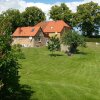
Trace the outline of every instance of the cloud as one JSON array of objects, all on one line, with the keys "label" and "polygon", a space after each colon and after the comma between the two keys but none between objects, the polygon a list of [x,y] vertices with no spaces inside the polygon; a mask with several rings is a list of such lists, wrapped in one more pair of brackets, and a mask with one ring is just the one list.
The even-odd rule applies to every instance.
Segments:
[{"label": "cloud", "polygon": [[0,0],[0,12],[4,11],[10,8],[19,9],[21,11],[23,11],[25,8],[27,3],[23,0]]},{"label": "cloud", "polygon": [[65,4],[74,12],[76,12],[77,8],[77,6],[79,6],[81,4],[87,3],[92,1],[99,4],[100,6],[100,0],[85,0],[81,1],[78,2],[77,1],[75,2],[70,2]]},{"label": "cloud", "polygon": [[28,8],[30,6],[35,6],[41,8],[44,12],[48,12],[48,11],[51,7],[53,5],[42,3],[27,3]]},{"label": "cloud", "polygon": [[[48,13],[50,9],[53,5],[58,5],[62,2],[59,2],[52,4],[41,3],[37,2],[38,3],[31,2],[27,2],[24,0],[0,0],[0,13],[3,11],[5,11],[10,8],[17,9],[19,9],[21,12],[25,10],[26,7],[35,6],[41,8],[45,13],[47,17],[48,20]],[[79,1],[71,2],[66,2],[66,5],[74,12],[75,12],[78,5],[86,3],[92,1],[98,3],[100,6],[100,0],[82,0],[84,1],[79,2],[81,1],[77,2]]]},{"label": "cloud", "polygon": [[99,4],[100,6],[100,0],[84,0],[85,4],[87,2],[91,2],[92,1]]}]

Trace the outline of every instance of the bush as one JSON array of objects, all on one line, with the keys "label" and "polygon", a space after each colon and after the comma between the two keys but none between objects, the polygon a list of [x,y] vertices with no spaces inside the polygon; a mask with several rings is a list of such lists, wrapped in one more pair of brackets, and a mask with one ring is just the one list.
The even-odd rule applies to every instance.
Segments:
[{"label": "bush", "polygon": [[52,53],[53,56],[53,52],[56,51],[60,50],[60,42],[59,37],[58,39],[56,35],[52,37],[51,37],[48,43],[48,48]]},{"label": "bush", "polygon": [[21,49],[22,46],[20,44],[16,44],[12,46],[12,49],[14,53],[18,59],[24,59],[25,57]]}]

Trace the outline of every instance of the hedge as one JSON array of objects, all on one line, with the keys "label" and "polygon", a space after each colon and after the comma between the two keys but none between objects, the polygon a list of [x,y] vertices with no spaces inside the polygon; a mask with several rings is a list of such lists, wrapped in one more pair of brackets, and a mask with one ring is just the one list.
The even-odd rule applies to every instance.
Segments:
[{"label": "hedge", "polygon": [[100,38],[89,38],[85,37],[86,42],[100,42]]}]

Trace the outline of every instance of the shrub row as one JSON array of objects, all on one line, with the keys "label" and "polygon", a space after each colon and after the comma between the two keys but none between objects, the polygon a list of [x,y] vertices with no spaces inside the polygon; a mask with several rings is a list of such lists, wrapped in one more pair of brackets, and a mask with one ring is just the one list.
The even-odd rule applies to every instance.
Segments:
[{"label": "shrub row", "polygon": [[94,37],[90,38],[85,37],[86,42],[100,42],[100,38],[92,38]]}]

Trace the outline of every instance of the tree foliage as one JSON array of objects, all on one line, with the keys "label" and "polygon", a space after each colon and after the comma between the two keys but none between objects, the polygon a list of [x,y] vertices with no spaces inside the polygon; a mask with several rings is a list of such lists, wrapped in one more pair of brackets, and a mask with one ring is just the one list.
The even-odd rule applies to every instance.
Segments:
[{"label": "tree foliage", "polygon": [[49,13],[50,13],[50,18],[54,20],[64,20],[65,22],[70,24],[72,19],[72,13],[70,9],[69,9],[65,3],[61,3],[61,5],[60,6],[56,5],[51,7],[51,9]]},{"label": "tree foliage", "polygon": [[54,51],[56,51],[60,50],[60,42],[59,37],[58,39],[56,35],[51,37],[50,38],[50,39],[48,43],[48,48],[52,53],[52,55]]},{"label": "tree foliage", "polygon": [[20,26],[21,18],[19,10],[13,9],[8,9],[7,11],[3,12],[0,16],[0,33],[4,33],[8,26],[9,28],[10,26],[11,32],[12,34],[14,32],[16,28]]},{"label": "tree foliage", "polygon": [[81,30],[84,36],[89,36],[89,37],[93,35],[93,33],[96,35],[98,35],[100,26],[100,7],[97,3],[91,2],[88,3],[80,5],[77,7],[77,11],[75,15],[76,15],[76,18],[75,18],[77,26],[80,27]]},{"label": "tree foliage", "polygon": [[44,12],[40,9],[34,6],[32,7],[27,7],[23,13],[22,14],[22,21],[23,25],[28,26],[32,26],[40,22],[45,20],[46,18]]},{"label": "tree foliage", "polygon": [[63,34],[61,39],[63,44],[65,45],[69,45],[69,52],[74,53],[76,53],[76,50],[78,46],[84,46],[85,48],[86,44],[85,41],[83,37],[83,36],[80,35],[75,31],[70,30],[68,31]]},{"label": "tree foliage", "polygon": [[14,53],[18,60],[19,59],[25,59],[25,56],[21,49],[22,46],[20,44],[16,44],[12,46],[12,49]]},{"label": "tree foliage", "polygon": [[19,82],[18,84],[19,80],[19,77],[18,72],[19,66],[16,55],[15,56],[15,52],[13,52],[13,51],[10,44],[11,44],[11,38],[9,34],[10,34],[9,31],[6,30],[6,34],[4,35],[0,35],[0,98],[1,100],[5,100],[5,98],[8,100],[7,97],[8,96],[12,95],[18,88],[19,86]]},{"label": "tree foliage", "polygon": [[9,9],[4,12],[3,11],[0,15],[0,34],[6,33],[5,32],[6,28],[9,27],[10,27],[11,31],[11,33],[13,33],[17,27],[26,26],[33,26],[38,23],[45,20],[45,15],[43,11],[42,13],[42,10],[36,7],[27,7],[24,12],[20,13],[19,10],[13,9]]}]

